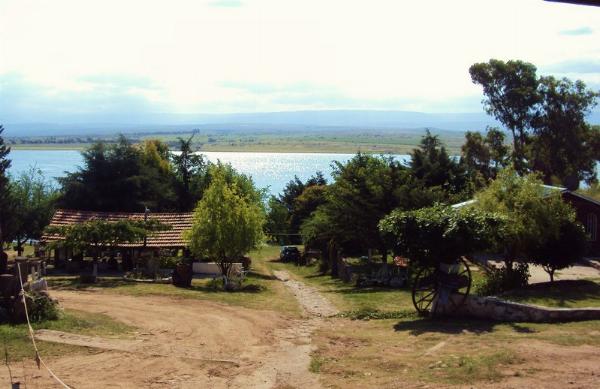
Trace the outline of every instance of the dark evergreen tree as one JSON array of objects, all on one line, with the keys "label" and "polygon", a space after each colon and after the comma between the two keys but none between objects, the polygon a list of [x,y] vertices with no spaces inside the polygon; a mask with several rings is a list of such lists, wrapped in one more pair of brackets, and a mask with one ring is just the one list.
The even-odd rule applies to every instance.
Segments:
[{"label": "dark evergreen tree", "polygon": [[193,148],[193,139],[195,133],[187,139],[178,138],[179,146],[179,152],[172,155],[172,159],[177,179],[178,207],[180,211],[189,211],[193,210],[202,195],[201,190],[203,186],[202,181],[205,177],[208,164],[202,155],[196,152]]},{"label": "dark evergreen tree", "polygon": [[176,201],[170,179],[171,175],[164,152],[157,150],[151,151],[132,145],[125,137],[121,136],[117,143],[109,145],[100,142],[95,144],[82,153],[83,157],[83,165],[78,171],[68,174],[58,180],[62,187],[62,193],[57,205],[64,208],[87,210],[143,212],[147,206],[154,212],[174,210]]},{"label": "dark evergreen tree", "polygon": [[9,188],[8,169],[10,168],[11,162],[8,158],[10,151],[10,147],[7,146],[2,135],[4,128],[1,124],[0,127],[0,255],[4,255],[2,250],[5,239],[2,231],[7,228],[6,222],[9,218],[7,203],[9,199]]},{"label": "dark evergreen tree", "polygon": [[467,177],[465,169],[458,161],[449,156],[444,146],[437,136],[432,135],[428,129],[421,141],[419,148],[413,150],[409,164],[412,175],[426,187],[438,189],[444,194],[444,198],[451,201],[457,201],[467,189]]}]

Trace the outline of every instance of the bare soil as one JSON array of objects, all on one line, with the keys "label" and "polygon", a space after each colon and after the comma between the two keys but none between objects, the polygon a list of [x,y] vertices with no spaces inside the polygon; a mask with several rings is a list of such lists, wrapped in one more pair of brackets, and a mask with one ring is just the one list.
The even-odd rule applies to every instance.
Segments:
[{"label": "bare soil", "polygon": [[[120,296],[95,290],[87,292],[56,291],[52,293],[66,309],[74,309],[104,314],[139,329],[131,339],[110,339],[76,335],[52,331],[39,331],[38,339],[94,348],[91,354],[54,358],[47,361],[57,375],[73,388],[96,388],[101,387],[130,388],[237,388],[318,387],[317,376],[308,372],[311,351],[310,336],[314,324],[307,320],[289,319],[271,311],[253,310],[204,301],[151,296],[146,297]],[[59,387],[44,370],[37,370],[33,361],[27,361],[22,368],[13,369],[13,376],[30,387]],[[7,372],[3,372],[2,377],[8,382]]]}]

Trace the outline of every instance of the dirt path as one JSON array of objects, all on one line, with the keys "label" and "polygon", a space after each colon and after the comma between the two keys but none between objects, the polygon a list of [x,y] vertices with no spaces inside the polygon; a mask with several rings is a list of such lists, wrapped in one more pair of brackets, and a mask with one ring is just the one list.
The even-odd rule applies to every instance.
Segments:
[{"label": "dirt path", "polygon": [[[320,388],[316,374],[308,372],[312,347],[310,335],[318,324],[311,319],[290,319],[271,311],[262,311],[224,305],[201,300],[180,299],[152,296],[122,296],[95,291],[87,292],[53,291],[52,295],[58,298],[63,308],[102,313],[139,329],[133,339],[110,339],[62,333],[55,331],[40,331],[37,336],[42,340],[93,347],[89,354],[48,359],[49,364],[64,381],[76,388],[141,388]],[[36,371],[31,363],[25,370],[28,387],[57,387],[43,371]],[[327,305],[322,312],[313,301],[313,310],[324,315],[333,311]],[[24,372],[12,371],[17,377]],[[5,372],[0,377],[7,380]]]},{"label": "dirt path", "polygon": [[291,279],[288,273],[284,271],[274,271],[275,277],[284,283],[291,291],[296,298],[306,314],[316,317],[329,317],[338,313],[337,309],[315,289],[301,282]]}]

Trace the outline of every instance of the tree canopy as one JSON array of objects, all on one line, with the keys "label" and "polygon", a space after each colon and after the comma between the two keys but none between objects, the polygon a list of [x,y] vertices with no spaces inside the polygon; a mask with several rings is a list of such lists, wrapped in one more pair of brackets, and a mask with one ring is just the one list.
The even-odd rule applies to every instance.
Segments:
[{"label": "tree canopy", "polygon": [[121,136],[117,143],[108,145],[103,143],[97,143],[82,153],[83,159],[83,165],[79,170],[58,179],[63,189],[58,206],[74,209],[104,211],[118,211],[141,212],[147,207],[155,211],[166,211],[174,209],[176,200],[172,185],[165,147],[158,142],[147,142],[138,147],[131,144],[125,137]]},{"label": "tree canopy", "polygon": [[55,202],[59,192],[45,179],[40,170],[33,167],[27,171],[20,174],[17,178],[10,181],[9,190],[9,199],[7,206],[9,222],[4,232],[7,240],[16,241],[18,255],[21,255],[23,250],[22,244],[29,239],[39,239],[43,232],[44,227],[48,225],[53,215]]},{"label": "tree canopy", "polygon": [[84,250],[90,248],[94,249],[94,258],[96,259],[101,249],[114,247],[124,243],[139,243],[149,236],[158,231],[168,230],[171,227],[151,218],[147,220],[122,220],[118,221],[92,220],[83,223],[63,226],[48,226],[44,231],[48,234],[60,235],[63,239],[52,244],[54,246],[59,246],[70,247],[79,250]]},{"label": "tree canopy", "polygon": [[8,170],[11,164],[11,162],[8,156],[10,152],[10,147],[7,146],[2,135],[4,129],[2,125],[0,125],[0,254],[2,254],[3,245],[6,240],[3,233],[4,229],[8,228],[7,222],[9,214],[7,212],[7,202],[9,197],[8,178]]},{"label": "tree canopy", "polygon": [[538,77],[536,66],[522,61],[503,61],[493,59],[486,63],[477,63],[471,66],[469,70],[473,82],[483,87],[485,109],[511,131],[513,140],[512,161],[514,168],[521,174],[533,171],[540,171],[545,184],[560,183],[573,190],[577,188],[581,179],[590,183],[596,180],[595,162],[598,161],[598,148],[599,130],[586,124],[585,117],[597,103],[598,92],[587,89],[582,81],[572,81],[566,78],[558,79],[551,76]]},{"label": "tree canopy", "polygon": [[380,221],[379,227],[392,243],[395,252],[405,256],[421,265],[435,265],[441,263],[453,263],[461,257],[485,248],[498,239],[498,234],[502,229],[505,223],[505,219],[499,215],[474,209],[455,209],[448,206],[436,205],[432,207],[409,211],[396,210]]},{"label": "tree canopy", "polygon": [[[504,216],[509,221],[503,231],[500,248],[504,251],[506,268],[510,271],[514,262],[518,259],[528,262],[537,262],[552,261],[558,265],[558,260],[554,261],[547,255],[549,249],[556,246],[558,241],[567,246],[574,245],[573,252],[578,253],[581,249],[575,246],[578,242],[574,232],[577,224],[574,211],[571,206],[562,200],[560,191],[543,186],[537,175],[532,174],[523,176],[519,176],[514,169],[506,169],[499,174],[497,179],[487,188],[477,195],[474,207],[485,211],[494,212]],[[578,255],[570,256],[563,257],[570,263]],[[567,238],[573,240],[569,243],[563,240]]]},{"label": "tree canopy", "polygon": [[190,249],[194,255],[200,258],[207,258],[218,262],[224,276],[228,276],[233,262],[240,260],[242,256],[252,249],[257,248],[263,240],[263,226],[265,222],[264,207],[248,190],[238,186],[240,182],[235,180],[228,182],[227,177],[227,170],[222,167],[212,171],[210,185],[199,202],[194,212],[194,224],[188,235],[190,242]]},{"label": "tree canopy", "polygon": [[421,181],[424,187],[436,189],[448,200],[453,201],[459,200],[467,188],[467,181],[466,172],[463,166],[456,160],[448,155],[445,147],[440,140],[438,136],[433,135],[427,130],[418,147],[412,151],[409,166],[412,174],[416,179]]},{"label": "tree canopy", "polygon": [[364,253],[371,248],[379,249],[385,258],[387,246],[378,229],[379,220],[396,208],[412,209],[431,204],[436,195],[413,178],[408,168],[391,157],[380,157],[358,153],[346,163],[334,162],[333,181],[325,190],[325,201],[303,224],[301,229],[304,241],[309,245],[334,239],[347,254]]}]

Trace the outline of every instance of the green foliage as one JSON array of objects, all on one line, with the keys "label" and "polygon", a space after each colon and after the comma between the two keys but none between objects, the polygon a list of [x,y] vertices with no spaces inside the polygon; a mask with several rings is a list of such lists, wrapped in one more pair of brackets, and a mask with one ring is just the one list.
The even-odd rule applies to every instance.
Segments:
[{"label": "green foliage", "polygon": [[539,91],[543,101],[534,125],[533,134],[528,151],[531,168],[535,171],[541,172],[544,182],[549,183],[556,181],[573,190],[578,188],[580,181],[584,180],[588,183],[596,181],[596,162],[598,158],[598,150],[593,147],[593,138],[598,139],[600,131],[589,126],[586,122],[585,117],[596,104],[596,99],[600,94],[586,89],[585,84],[581,81],[574,82],[565,78],[559,80],[552,77],[541,77]]},{"label": "green foliage", "polygon": [[417,180],[421,181],[424,187],[431,188],[438,188],[442,193],[444,199],[450,199],[454,202],[460,199],[451,195],[459,195],[467,189],[467,182],[465,169],[462,165],[449,156],[444,145],[440,141],[438,136],[431,135],[428,129],[425,136],[422,139],[419,148],[414,149],[411,155],[411,160],[409,164],[410,170],[413,175]]},{"label": "green foliage", "polygon": [[513,133],[513,160],[516,169],[522,173],[525,169],[525,148],[527,140],[527,132],[531,127],[536,114],[534,108],[541,100],[537,90],[539,83],[536,74],[537,69],[534,65],[521,61],[504,61],[492,59],[487,63],[476,63],[470,67],[469,72],[473,82],[482,86],[485,98],[483,102],[485,110],[503,124]]},{"label": "green foliage", "polygon": [[582,81],[572,81],[566,78],[560,80],[553,77],[537,77],[535,65],[521,61],[510,61],[506,62],[492,59],[487,63],[477,63],[470,67],[470,72],[473,82],[482,85],[485,97],[484,104],[485,110],[512,131],[513,138],[513,164],[516,170],[522,174],[532,171],[540,171],[545,184],[557,182],[573,190],[577,188],[581,179],[590,183],[596,180],[595,163],[598,159],[600,136],[600,131],[585,122],[585,116],[591,112],[600,93],[588,90]]},{"label": "green foliage", "polygon": [[414,310],[396,311],[380,311],[376,309],[358,309],[360,310],[345,311],[340,313],[335,316],[343,318],[348,318],[352,320],[366,320],[364,321],[373,320],[398,319],[413,319],[417,317],[417,315]]},{"label": "green foliage", "polygon": [[16,179],[10,181],[10,197],[8,207],[10,216],[8,217],[10,221],[4,231],[4,235],[7,240],[16,240],[18,255],[21,255],[23,249],[22,244],[29,239],[38,239],[41,237],[43,230],[49,223],[54,211],[54,205],[58,195],[58,191],[48,182],[44,178],[40,170],[31,167],[28,171],[24,172]]},{"label": "green foliage", "polygon": [[558,233],[554,235],[550,235],[543,241],[541,241],[530,250],[532,262],[542,266],[545,271],[549,274],[551,282],[554,281],[554,275],[555,271],[572,266],[585,255],[587,238],[583,226],[575,222],[574,218],[564,218],[558,221],[560,223]]},{"label": "green foliage", "polygon": [[177,178],[178,198],[179,196],[178,206],[181,211],[187,211],[191,210],[200,198],[202,194],[201,188],[203,183],[202,182],[205,177],[206,170],[208,165],[206,161],[202,155],[195,152],[192,146],[195,133],[193,133],[188,139],[178,138],[179,153],[175,153],[171,156]]},{"label": "green foliage", "polygon": [[[276,197],[269,198],[269,203],[267,217],[267,231],[273,234],[297,234],[300,230],[301,225],[319,205],[325,202],[324,193],[327,183],[322,173],[318,172],[303,183],[296,175],[293,180],[289,181],[284,188],[283,193]],[[291,242],[290,238],[286,236],[280,236],[280,240],[287,242]]]},{"label": "green foliage", "polygon": [[2,251],[2,245],[7,239],[4,238],[3,230],[8,227],[7,222],[10,216],[6,207],[9,196],[8,180],[7,171],[11,164],[11,160],[7,158],[11,148],[6,145],[3,137],[1,136],[4,129],[2,125],[0,125],[0,254]]},{"label": "green foliage", "polygon": [[486,271],[486,276],[479,281],[474,286],[475,293],[484,296],[498,295],[505,292],[526,287],[530,276],[529,267],[526,263],[519,263],[514,267],[510,269],[505,267],[495,268],[491,268]]},{"label": "green foliage", "polygon": [[461,163],[465,166],[467,173],[474,188],[479,188],[487,186],[488,182],[496,177],[499,170],[508,165],[508,147],[504,144],[505,138],[504,133],[496,128],[488,128],[485,138],[478,132],[465,132],[465,142],[461,149]]},{"label": "green foliage", "polygon": [[160,268],[163,269],[175,269],[178,264],[182,262],[182,258],[181,257],[173,256],[165,256],[161,255],[160,258]]},{"label": "green foliage", "polygon": [[369,248],[378,248],[385,258],[387,246],[378,229],[378,222],[395,208],[412,209],[433,203],[435,193],[422,187],[420,183],[415,181],[407,168],[391,157],[378,157],[359,153],[344,164],[335,161],[333,174],[334,182],[325,189],[325,201],[303,224],[301,230],[305,244],[320,247],[332,240],[341,246],[346,255],[365,254]]},{"label": "green foliage", "polygon": [[510,270],[514,261],[518,258],[530,262],[544,251],[543,247],[551,247],[557,240],[562,242],[561,233],[561,228],[566,228],[565,232],[571,228],[562,226],[575,223],[575,212],[569,205],[562,201],[559,191],[543,186],[536,175],[519,176],[513,169],[506,169],[500,173],[497,179],[491,183],[489,187],[477,195],[475,206],[479,209],[491,212],[496,212],[504,216],[508,222],[503,230],[502,247],[505,253],[505,259],[506,267]]},{"label": "green foliage", "polygon": [[33,293],[28,295],[28,308],[29,318],[31,322],[40,322],[48,320],[56,320],[60,318],[61,312],[57,302],[53,300],[45,294]]},{"label": "green foliage", "polygon": [[285,244],[286,235],[281,236],[276,234],[287,234],[291,232],[289,224],[289,210],[274,196],[270,196],[267,206],[267,215],[265,227],[265,231],[275,239]]},{"label": "green foliage", "polygon": [[[229,271],[232,263],[239,260],[244,254],[260,245],[263,239],[263,233],[262,229],[265,222],[264,210],[260,200],[254,196],[257,190],[246,188],[239,188],[237,180],[227,181],[227,169],[222,168],[211,171],[211,183],[195,209],[193,226],[188,235],[191,251],[197,257],[213,259],[218,262],[224,275],[229,277]],[[249,181],[240,180],[245,184]]]},{"label": "green foliage", "polygon": [[45,231],[48,234],[54,234],[62,236],[63,240],[53,243],[54,246],[64,246],[73,248],[79,250],[84,250],[89,247],[94,247],[96,257],[99,250],[125,243],[139,243],[155,232],[169,229],[170,227],[150,218],[146,221],[128,220],[122,220],[114,222],[103,220],[91,220],[83,223],[63,226],[48,226]]},{"label": "green foliage", "polygon": [[485,249],[498,239],[498,235],[504,225],[504,219],[495,214],[467,208],[463,209],[455,209],[447,206],[437,205],[432,207],[411,211],[395,211],[381,221],[379,225],[382,232],[386,234],[394,246],[395,253],[401,254],[422,265],[432,265],[440,263],[451,263],[463,256],[468,255],[477,250]]},{"label": "green foliage", "polygon": [[83,159],[83,166],[79,170],[59,179],[62,189],[62,193],[59,203],[60,207],[75,209],[103,211],[120,211],[139,212],[148,207],[155,211],[165,211],[175,209],[176,198],[173,188],[173,174],[168,164],[166,149],[164,145],[156,141],[147,142],[139,147],[132,145],[125,137],[121,136],[117,143],[108,145],[101,143],[96,143],[82,153]]}]

